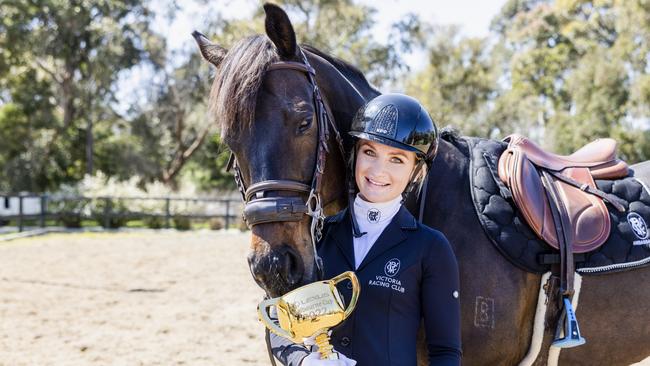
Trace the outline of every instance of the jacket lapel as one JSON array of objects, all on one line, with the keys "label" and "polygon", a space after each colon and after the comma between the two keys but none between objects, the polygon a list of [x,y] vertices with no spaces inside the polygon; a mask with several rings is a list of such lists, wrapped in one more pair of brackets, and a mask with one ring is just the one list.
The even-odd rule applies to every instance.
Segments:
[{"label": "jacket lapel", "polygon": [[335,241],[339,249],[342,253],[348,263],[350,269],[355,270],[355,264],[353,242],[351,219],[347,211],[350,211],[346,208],[341,220],[339,224],[335,226],[331,234]]},{"label": "jacket lapel", "polygon": [[403,242],[408,237],[404,231],[405,230],[413,230],[418,229],[414,218],[403,205],[395,216],[380,235],[362,262],[357,270],[358,271],[362,270],[365,266],[388,250]]}]

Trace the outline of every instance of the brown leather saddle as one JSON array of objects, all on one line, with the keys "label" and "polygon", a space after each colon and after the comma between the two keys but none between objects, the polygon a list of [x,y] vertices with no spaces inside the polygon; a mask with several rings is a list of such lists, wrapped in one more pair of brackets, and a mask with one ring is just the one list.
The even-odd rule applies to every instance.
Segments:
[{"label": "brown leather saddle", "polygon": [[559,250],[558,236],[552,213],[552,203],[549,199],[543,177],[545,171],[550,178],[552,189],[556,191],[557,197],[566,210],[566,221],[569,225],[564,228],[573,252],[582,253],[591,251],[602,245],[608,238],[610,231],[610,221],[606,204],[609,198],[596,193],[596,185],[593,179],[618,179],[628,175],[628,167],[626,163],[616,158],[616,141],[608,138],[595,140],[568,156],[562,156],[544,151],[528,139],[520,135],[514,134],[503,139],[509,144],[499,159],[498,168],[499,177],[510,189],[515,203],[527,222],[538,236],[551,246]]},{"label": "brown leather saddle", "polygon": [[520,135],[514,134],[503,139],[508,143],[508,147],[499,158],[498,167],[499,178],[510,190],[514,202],[527,223],[542,240],[560,251],[560,263],[552,266],[553,276],[559,279],[559,307],[563,310],[558,322],[553,345],[564,348],[579,346],[586,342],[580,333],[577,320],[570,301],[574,293],[574,260],[573,253],[583,253],[591,251],[602,245],[609,237],[611,226],[607,204],[611,205],[621,212],[625,210],[617,198],[602,191],[597,188],[594,179],[614,179],[626,177],[628,173],[628,167],[626,163],[616,158],[616,141],[612,139],[601,139],[591,142],[569,156],[562,156],[544,151],[531,141]]}]

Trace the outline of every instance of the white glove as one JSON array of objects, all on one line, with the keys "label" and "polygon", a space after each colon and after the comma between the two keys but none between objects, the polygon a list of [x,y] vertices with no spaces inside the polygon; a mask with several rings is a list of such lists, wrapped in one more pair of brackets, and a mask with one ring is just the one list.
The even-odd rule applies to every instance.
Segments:
[{"label": "white glove", "polygon": [[[311,336],[313,337],[303,338],[303,343],[307,348],[314,347],[310,349],[314,350],[312,351],[317,351],[318,349],[318,347],[316,343],[316,338],[315,336]],[[329,330],[328,332],[328,336],[331,336],[332,332],[332,330]]]},{"label": "white glove", "polygon": [[301,361],[301,366],[355,366],[357,362],[354,360],[348,358],[344,355],[337,352],[339,356],[339,360],[320,360],[320,353],[316,352],[312,352],[306,357]]}]

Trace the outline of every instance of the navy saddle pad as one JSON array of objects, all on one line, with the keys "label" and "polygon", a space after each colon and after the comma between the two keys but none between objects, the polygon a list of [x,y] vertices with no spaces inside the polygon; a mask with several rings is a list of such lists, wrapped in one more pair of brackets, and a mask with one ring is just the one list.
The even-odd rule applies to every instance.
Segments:
[{"label": "navy saddle pad", "polygon": [[[520,268],[533,273],[543,273],[550,270],[551,263],[559,262],[559,252],[545,243],[530,229],[516,208],[506,187],[500,183],[496,169],[499,157],[508,145],[499,141],[469,137],[466,137],[470,155],[470,188],[475,209],[485,232],[495,246],[507,259]],[[591,252],[575,255],[576,271],[584,275],[606,273],[633,269],[650,264],[650,229],[647,225],[650,221],[650,196],[647,186],[641,181],[632,176],[617,180],[597,180],[596,185],[603,191],[617,196],[626,208],[625,212],[619,212],[608,205],[611,228],[610,236],[603,245]]]}]

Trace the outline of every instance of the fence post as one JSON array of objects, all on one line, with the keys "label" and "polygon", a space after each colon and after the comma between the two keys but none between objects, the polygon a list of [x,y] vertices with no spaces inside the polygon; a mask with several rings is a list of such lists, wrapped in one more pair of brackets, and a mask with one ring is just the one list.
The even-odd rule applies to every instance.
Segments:
[{"label": "fence post", "polygon": [[105,197],[104,218],[104,226],[105,230],[110,228],[110,223],[111,201],[109,197]]},{"label": "fence post", "polygon": [[41,207],[40,224],[41,228],[45,228],[46,224],[47,208],[47,195],[41,195]]},{"label": "fence post", "polygon": [[230,220],[230,201],[229,198],[226,202],[226,208],[225,225],[225,229],[227,229],[229,228]]},{"label": "fence post", "polygon": [[170,227],[170,199],[168,196],[166,199],[166,205],[165,222],[165,226],[168,230]]},{"label": "fence post", "polygon": [[19,232],[22,232],[23,230],[23,196],[21,195],[19,195],[19,215],[18,220]]}]

